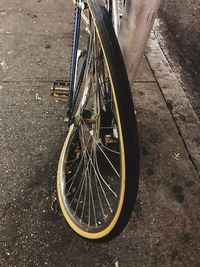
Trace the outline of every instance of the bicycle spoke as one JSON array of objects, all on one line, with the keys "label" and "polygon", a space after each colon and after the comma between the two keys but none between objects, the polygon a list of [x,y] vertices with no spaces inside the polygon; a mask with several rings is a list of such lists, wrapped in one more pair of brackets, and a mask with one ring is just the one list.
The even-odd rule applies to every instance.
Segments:
[{"label": "bicycle spoke", "polygon": [[[120,176],[120,175],[115,168],[112,163],[109,159],[105,153],[102,149],[100,145],[98,143],[94,138],[92,135],[91,136],[95,142],[98,147],[101,151],[104,156],[107,160],[114,171],[117,175],[119,178]],[[89,129],[85,123],[82,117],[82,120],[87,130],[90,132]]]},{"label": "bicycle spoke", "polygon": [[[76,177],[77,177],[77,173],[78,173],[81,167],[82,162],[83,158],[83,156],[79,163],[78,168],[77,167],[75,174],[64,184],[66,185],[73,180],[72,184],[71,184],[69,189],[67,193],[68,194],[70,190],[73,185],[73,183]],[[66,172],[69,173],[69,171]]]},{"label": "bicycle spoke", "polygon": [[[88,155],[89,159],[94,170],[96,176],[101,186],[102,191],[105,197],[107,203],[110,208],[111,212],[112,212],[111,206],[105,192],[105,190],[104,190],[99,178],[99,176],[94,165],[94,163],[93,163],[91,158],[89,154]],[[113,192],[113,191],[108,185],[108,187],[113,194],[117,197],[115,192]],[[106,185],[108,184],[106,183],[105,183]]]}]

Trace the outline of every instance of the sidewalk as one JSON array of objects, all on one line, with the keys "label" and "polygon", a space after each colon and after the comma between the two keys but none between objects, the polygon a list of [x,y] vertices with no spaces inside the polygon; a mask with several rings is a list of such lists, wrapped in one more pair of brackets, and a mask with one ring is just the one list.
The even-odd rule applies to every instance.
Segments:
[{"label": "sidewalk", "polygon": [[155,51],[149,42],[146,56],[143,61],[133,91],[134,102],[137,113],[141,158],[141,168],[139,193],[134,213],[128,225],[120,236],[108,243],[100,244],[91,243],[80,238],[74,234],[65,222],[62,216],[52,208],[52,203],[55,197],[56,179],[56,171],[59,155],[66,133],[64,120],[65,109],[64,104],[51,98],[49,90],[51,83],[54,79],[65,79],[68,66],[72,34],[72,13],[73,9],[70,0],[28,0],[2,0],[0,15],[0,143],[1,150],[0,155],[0,190],[1,194],[0,211],[0,266],[65,266],[69,267],[84,266],[118,266],[122,267],[143,266],[200,266],[200,185],[198,163],[194,159],[199,152],[196,145],[195,154],[188,156],[188,151],[193,150],[191,145],[192,141],[184,139],[184,119],[191,127],[191,133],[199,124],[187,117],[187,113],[183,114],[181,122],[177,124],[177,110],[179,110],[180,94],[176,103],[166,96],[167,91],[173,94],[173,84],[168,83],[165,93],[163,89],[164,81],[169,81],[168,76],[172,77],[173,73],[166,69],[162,74],[158,74],[164,70],[159,57],[154,56]]}]

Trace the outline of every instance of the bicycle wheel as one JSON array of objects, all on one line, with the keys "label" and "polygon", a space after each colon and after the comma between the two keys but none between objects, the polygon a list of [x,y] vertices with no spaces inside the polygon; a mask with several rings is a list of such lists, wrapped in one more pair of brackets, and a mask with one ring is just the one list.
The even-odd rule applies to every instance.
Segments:
[{"label": "bicycle wheel", "polygon": [[109,239],[117,235],[124,228],[130,217],[133,209],[136,198],[138,186],[139,161],[138,144],[136,123],[131,93],[125,67],[117,40],[112,25],[105,8],[100,5],[98,1],[88,0],[89,28],[87,35],[88,40],[85,41],[87,49],[87,61],[85,65],[84,73],[77,70],[77,76],[80,72],[82,77],[81,87],[77,101],[77,106],[74,110],[73,119],[60,156],[57,178],[57,189],[60,206],[66,220],[73,230],[81,236],[88,239],[99,240]]}]

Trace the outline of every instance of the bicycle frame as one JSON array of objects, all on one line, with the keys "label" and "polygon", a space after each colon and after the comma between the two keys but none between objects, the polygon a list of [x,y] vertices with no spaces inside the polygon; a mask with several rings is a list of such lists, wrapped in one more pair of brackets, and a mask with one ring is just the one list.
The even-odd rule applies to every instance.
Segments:
[{"label": "bicycle frame", "polygon": [[67,115],[68,123],[68,127],[71,123],[71,119],[73,112],[73,111],[75,104],[75,97],[77,94],[78,88],[76,88],[76,82],[77,84],[76,77],[76,73],[78,61],[81,55],[78,52],[79,35],[80,31],[81,13],[81,9],[80,4],[81,6],[82,1],[78,0],[76,3],[74,17],[74,24],[73,41],[72,48],[71,63],[70,82],[70,86],[69,91],[70,91],[68,107]]}]

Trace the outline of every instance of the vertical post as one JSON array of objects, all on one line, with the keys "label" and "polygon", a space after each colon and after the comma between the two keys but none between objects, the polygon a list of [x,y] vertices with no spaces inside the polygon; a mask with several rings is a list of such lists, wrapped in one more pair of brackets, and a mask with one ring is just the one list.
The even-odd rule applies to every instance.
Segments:
[{"label": "vertical post", "polygon": [[119,35],[119,41],[126,66],[129,78],[130,83],[132,86],[135,80],[138,68],[142,59],[147,42],[157,13],[159,7],[162,0],[126,0],[125,7],[122,24]]}]

